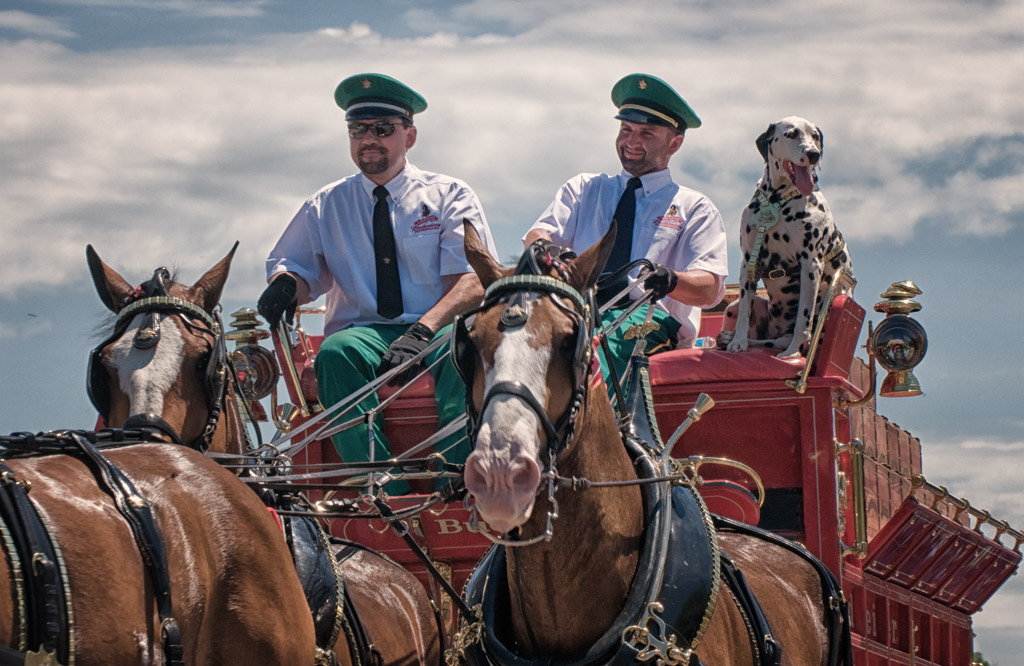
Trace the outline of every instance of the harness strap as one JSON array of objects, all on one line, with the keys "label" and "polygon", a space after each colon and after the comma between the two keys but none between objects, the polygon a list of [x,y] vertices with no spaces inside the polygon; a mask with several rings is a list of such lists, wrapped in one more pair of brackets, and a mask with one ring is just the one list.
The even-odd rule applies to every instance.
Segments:
[{"label": "harness strap", "polygon": [[382,655],[372,643],[364,624],[360,619],[349,594],[348,586],[341,586],[343,626],[349,645],[349,652],[353,666],[382,666]]},{"label": "harness strap", "polygon": [[714,527],[719,530],[726,530],[756,537],[782,547],[800,556],[815,568],[820,577],[823,593],[823,600],[829,637],[829,657],[827,662],[828,666],[854,666],[853,659],[849,605],[844,595],[840,584],[833,573],[817,558],[800,545],[765,530],[717,515],[713,515]]},{"label": "harness strap", "polygon": [[[798,272],[800,268],[799,265],[787,269],[779,268],[772,269],[765,274],[759,274],[755,276],[766,280],[778,280]],[[839,236],[838,241],[826,255],[823,260],[826,263],[831,261],[835,258],[845,249],[846,245],[845,241],[840,232],[836,231]]]},{"label": "harness strap", "polygon": [[[184,445],[184,443],[175,429],[161,417],[153,413],[147,413],[145,414],[136,414],[131,416],[122,424],[122,428],[132,429],[133,428],[149,428],[155,430],[159,434],[167,436],[174,444]],[[199,451],[206,451],[203,447]]]},{"label": "harness strap", "polygon": [[755,213],[757,233],[750,255],[746,270],[749,280],[757,280],[757,264],[766,232],[775,226],[780,219],[781,208],[791,200],[801,196],[798,190],[792,188],[778,201],[772,202],[763,191],[758,190],[755,198],[759,204],[759,210]]},{"label": "harness strap", "polygon": [[7,646],[0,645],[0,666],[24,666],[26,658],[26,654]]},{"label": "harness strap", "polygon": [[[628,415],[626,404],[626,400],[623,394],[622,383],[614,366],[614,357],[612,353],[607,339],[607,335],[602,334],[597,336],[601,350],[607,362],[607,368],[609,376],[607,380],[612,389],[616,399],[616,408],[618,417],[621,423],[627,423]],[[600,372],[600,365],[598,369]]]},{"label": "harness strap", "polygon": [[167,666],[184,666],[182,645],[179,628],[173,615],[169,569],[165,544],[149,502],[137,490],[130,478],[85,438],[73,433],[72,438],[77,444],[96,474],[100,483],[112,497],[118,510],[128,523],[152,582],[156,599]]},{"label": "harness strap", "polygon": [[72,645],[73,626],[69,616],[68,591],[61,569],[60,553],[41,516],[29,498],[27,481],[19,481],[8,466],[0,462],[0,524],[3,528],[5,541],[9,539],[8,550],[11,561],[12,586],[19,602],[14,612],[19,630],[19,648],[31,654],[46,654],[62,663],[67,663]]},{"label": "harness strap", "polygon": [[115,327],[116,328],[140,311],[164,311],[185,313],[193,316],[203,321],[208,328],[214,329],[217,325],[216,321],[202,307],[183,299],[166,296],[156,296],[147,298],[141,298],[133,301],[118,312]]},{"label": "harness strap", "polygon": [[496,294],[509,291],[537,291],[546,292],[569,298],[582,313],[586,307],[586,301],[581,293],[562,280],[553,277],[542,275],[534,275],[514,274],[496,280],[490,284],[485,292],[484,301],[491,301]]},{"label": "harness strap", "polygon": [[[558,441],[558,430],[561,425],[557,426],[552,424],[544,408],[530,390],[523,383],[516,381],[502,381],[494,384],[488,391],[479,413],[483,415],[492,400],[499,395],[512,395],[524,401],[537,415],[548,439],[549,445],[552,445]],[[565,415],[570,412],[566,409]]]},{"label": "harness strap", "polygon": [[840,232],[837,229],[837,233],[839,237],[838,241],[826,255],[824,261],[828,262],[837,257],[846,247],[845,240]]},{"label": "harness strap", "polygon": [[730,590],[746,626],[755,663],[759,666],[777,666],[781,663],[782,649],[772,635],[770,626],[757,599],[748,585],[742,572],[724,551],[720,551],[722,575]]}]

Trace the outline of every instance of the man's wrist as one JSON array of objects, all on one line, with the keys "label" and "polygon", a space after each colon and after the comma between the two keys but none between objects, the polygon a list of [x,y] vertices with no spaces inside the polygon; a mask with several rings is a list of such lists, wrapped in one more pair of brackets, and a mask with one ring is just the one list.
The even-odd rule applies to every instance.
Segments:
[{"label": "man's wrist", "polygon": [[429,342],[434,337],[435,333],[431,328],[421,322],[417,321],[408,328],[406,332],[407,335],[411,335],[423,341]]},{"label": "man's wrist", "polygon": [[295,275],[287,272],[280,272],[271,276],[268,284],[273,284],[279,281],[285,281],[282,283],[291,282],[293,290],[297,288],[298,282]]}]

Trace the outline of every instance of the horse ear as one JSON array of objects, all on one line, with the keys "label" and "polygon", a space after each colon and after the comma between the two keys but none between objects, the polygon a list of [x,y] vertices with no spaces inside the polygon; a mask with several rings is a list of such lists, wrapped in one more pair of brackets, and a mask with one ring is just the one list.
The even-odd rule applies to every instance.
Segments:
[{"label": "horse ear", "polygon": [[765,162],[769,161],[768,160],[767,150],[768,146],[768,142],[773,136],[776,124],[772,123],[768,127],[755,141],[758,150]]},{"label": "horse ear", "polygon": [[567,268],[569,284],[582,292],[595,284],[605,265],[615,243],[617,225],[614,219],[604,237],[596,244],[582,253],[579,257],[570,263]]},{"label": "horse ear", "polygon": [[466,259],[475,271],[484,289],[504,274],[504,268],[493,257],[483,244],[475,228],[468,220],[464,219],[463,223],[464,233],[464,243]]},{"label": "horse ear", "polygon": [[100,299],[106,307],[116,314],[122,309],[127,300],[134,292],[134,288],[119,274],[104,263],[90,244],[86,248],[87,261],[94,284]]},{"label": "horse ear", "polygon": [[220,300],[224,285],[227,279],[232,259],[239,244],[237,240],[228,254],[219,262],[205,273],[189,290],[189,295],[208,312],[212,312]]}]

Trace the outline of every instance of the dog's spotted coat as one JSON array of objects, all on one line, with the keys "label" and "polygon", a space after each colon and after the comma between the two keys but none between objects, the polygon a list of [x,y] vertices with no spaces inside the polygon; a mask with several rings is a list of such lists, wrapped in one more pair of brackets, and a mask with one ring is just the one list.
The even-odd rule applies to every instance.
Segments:
[{"label": "dog's spotted coat", "polygon": [[[752,199],[742,214],[740,245],[743,253],[739,301],[726,311],[726,318],[735,317],[735,334],[727,344],[728,351],[742,351],[754,346],[783,349],[778,357],[787,358],[805,354],[810,341],[813,321],[834,275],[843,267],[852,275],[850,255],[836,226],[825,198],[816,188],[816,169],[822,154],[823,136],[817,126],[802,118],[791,116],[772,124],[755,142],[765,162],[765,170]],[[758,279],[763,281],[768,297],[767,303],[756,295]]]}]

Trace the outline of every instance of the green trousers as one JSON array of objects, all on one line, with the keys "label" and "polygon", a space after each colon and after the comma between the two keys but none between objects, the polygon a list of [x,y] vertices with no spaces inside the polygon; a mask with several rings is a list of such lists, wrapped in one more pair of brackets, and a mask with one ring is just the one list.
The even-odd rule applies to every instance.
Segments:
[{"label": "green trousers", "polygon": [[[625,335],[630,326],[639,326],[644,323],[649,305],[640,307],[625,320],[619,328],[608,336],[607,342],[612,358],[612,365],[620,382],[624,380],[624,375],[630,357],[633,353],[637,340],[633,339],[625,340]],[[655,310],[651,321],[659,327],[645,336],[646,344],[644,352],[648,355],[662,351],[666,351],[674,348],[680,324],[665,311]],[[609,395],[614,398],[614,391],[606,357],[602,349],[598,353],[602,374],[609,391]],[[601,315],[600,322],[602,329],[616,319],[622,313],[621,309],[612,308]]]},{"label": "green trousers", "polygon": [[[323,341],[315,361],[315,370],[320,401],[325,406],[333,405],[375,379],[380,361],[390,345],[407,330],[408,325],[381,325],[351,327],[334,333]],[[441,428],[465,413],[465,386],[449,360],[447,345],[443,345],[425,357],[435,382],[435,399]],[[340,457],[347,462],[364,462],[369,460],[369,441],[366,424],[360,424],[331,436],[333,443]],[[443,453],[448,462],[463,463],[470,452],[470,445],[462,433],[456,433],[438,444],[434,450]],[[386,460],[391,457],[390,446],[383,431],[383,420],[378,414],[372,425],[375,461]],[[376,394],[372,394],[338,419],[343,422],[362,415],[379,404]],[[403,494],[411,491],[406,481],[394,481],[385,487],[390,494]],[[435,335],[435,339],[449,331],[448,325]],[[438,486],[446,485],[447,479],[438,479]]]}]

